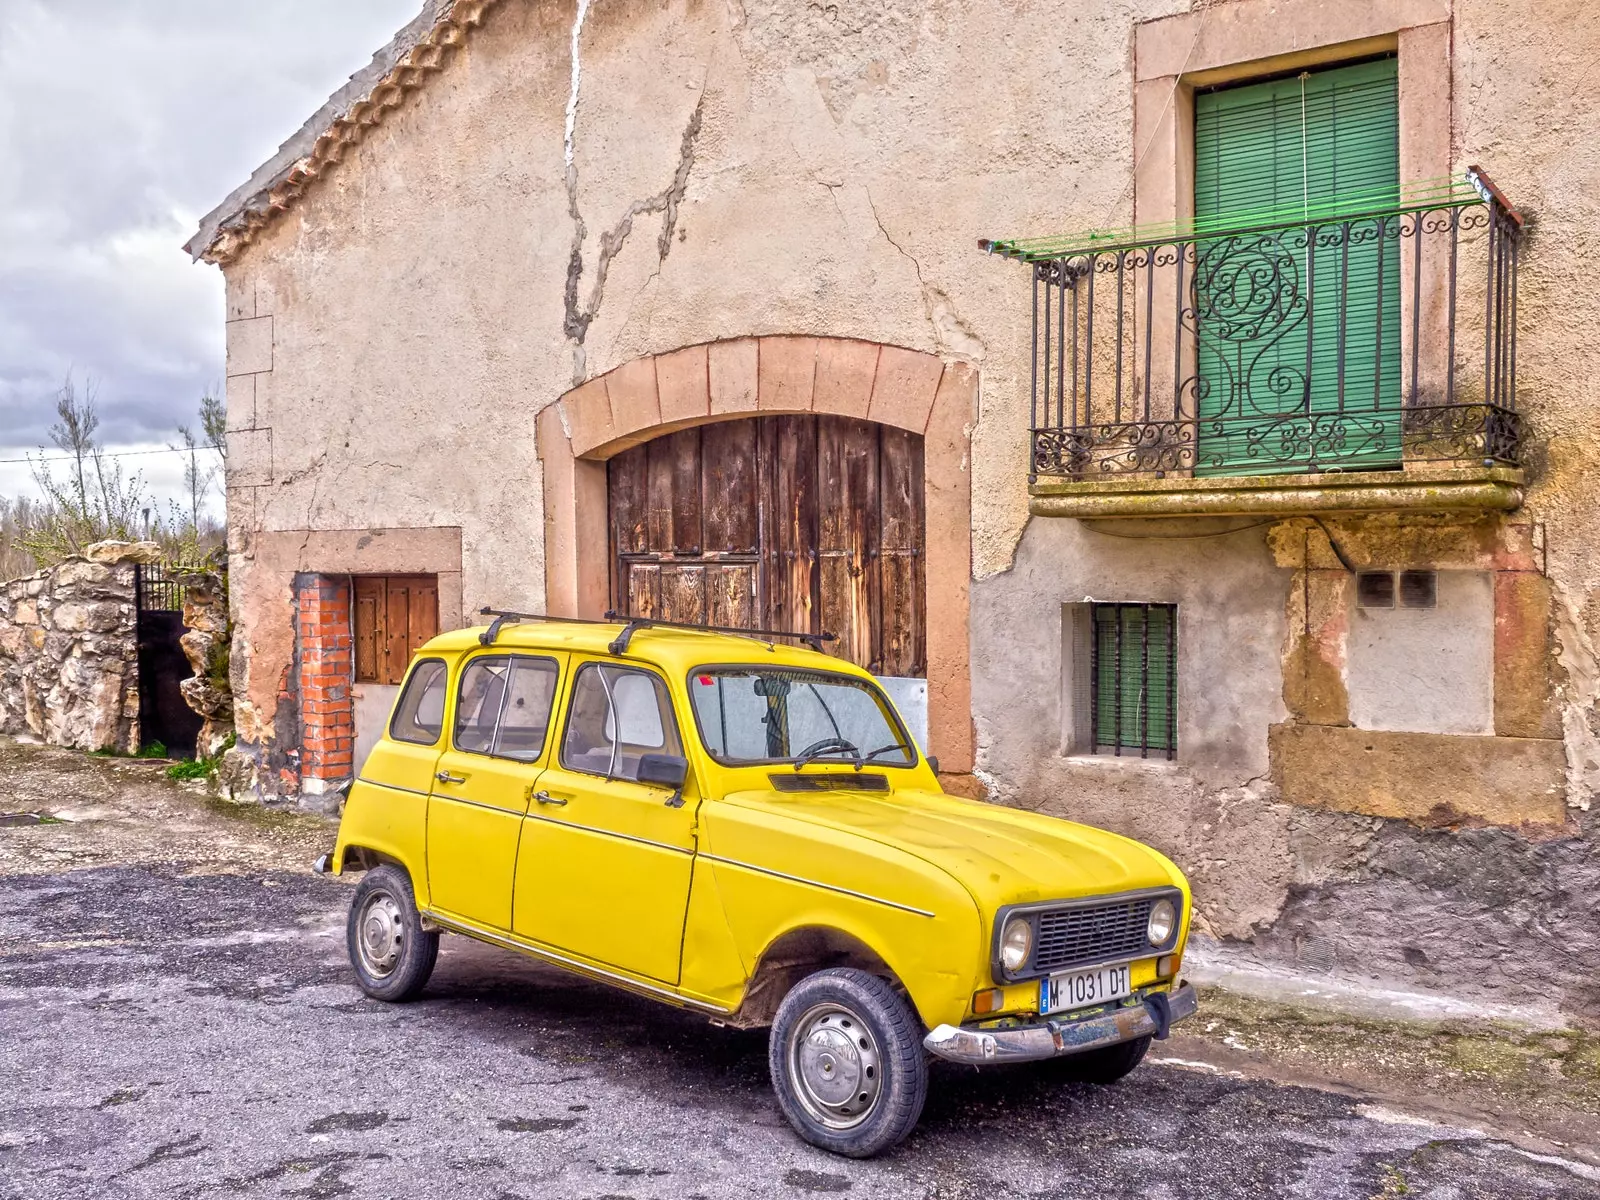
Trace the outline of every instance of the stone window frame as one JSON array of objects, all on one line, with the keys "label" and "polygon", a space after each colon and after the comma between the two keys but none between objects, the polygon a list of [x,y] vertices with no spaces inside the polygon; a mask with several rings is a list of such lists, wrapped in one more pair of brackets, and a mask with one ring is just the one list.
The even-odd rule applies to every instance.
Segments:
[{"label": "stone window frame", "polygon": [[[1275,0],[1229,0],[1203,8],[1135,23],[1133,35],[1133,105],[1132,184],[1134,225],[1141,227],[1179,225],[1193,218],[1195,170],[1194,97],[1197,89],[1251,81],[1393,53],[1398,59],[1399,170],[1401,185],[1451,176],[1454,126],[1452,73],[1453,37],[1450,0],[1345,0],[1333,5],[1282,4]],[[1415,319],[1401,311],[1402,356],[1409,356],[1415,327],[1424,377],[1440,372],[1447,356],[1449,317],[1442,287],[1434,287],[1431,276],[1424,281],[1422,310]],[[1410,306],[1412,264],[1403,256],[1400,287],[1404,306]]]},{"label": "stone window frame", "polygon": [[1344,0],[1336,5],[1283,5],[1274,0],[1240,0],[1137,23],[1134,30],[1133,173],[1135,225],[1163,224],[1192,218],[1194,210],[1194,94],[1196,90],[1394,52],[1399,60],[1399,146],[1401,183],[1449,176],[1453,149],[1452,26],[1448,0]]}]

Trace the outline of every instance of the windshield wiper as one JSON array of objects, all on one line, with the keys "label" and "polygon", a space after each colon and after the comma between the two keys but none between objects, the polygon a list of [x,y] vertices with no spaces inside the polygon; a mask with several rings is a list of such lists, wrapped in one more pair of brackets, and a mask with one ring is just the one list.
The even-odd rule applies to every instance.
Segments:
[{"label": "windshield wiper", "polygon": [[907,748],[901,743],[896,742],[874,750],[862,757],[856,759],[855,768],[857,772],[861,771],[867,763],[886,753],[898,750],[903,751]]},{"label": "windshield wiper", "polygon": [[823,739],[806,747],[795,760],[793,768],[796,772],[816,758],[830,751],[846,753],[860,763],[858,747],[846,739],[835,737]]}]

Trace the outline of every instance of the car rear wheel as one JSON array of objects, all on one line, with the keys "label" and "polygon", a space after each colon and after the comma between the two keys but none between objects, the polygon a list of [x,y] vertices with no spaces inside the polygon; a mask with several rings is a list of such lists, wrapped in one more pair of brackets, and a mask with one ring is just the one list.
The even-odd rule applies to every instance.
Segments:
[{"label": "car rear wheel", "polygon": [[1073,1080],[1100,1085],[1114,1084],[1128,1074],[1143,1060],[1152,1040],[1147,1036],[1058,1060],[1065,1073]]},{"label": "car rear wheel", "polygon": [[922,1025],[908,1004],[885,980],[864,971],[840,968],[812,973],[789,992],[779,1008],[769,1040],[769,1064],[775,1092],[784,1115],[803,1139],[824,1149],[851,1157],[868,1158],[899,1143],[914,1127],[925,1103],[928,1066],[921,1042]]},{"label": "car rear wheel", "polygon": [[347,923],[347,949],[361,989],[373,998],[390,1002],[403,1002],[419,994],[432,974],[438,953],[439,933],[423,932],[410,881],[405,872],[392,865],[382,865],[368,872],[355,891]]}]

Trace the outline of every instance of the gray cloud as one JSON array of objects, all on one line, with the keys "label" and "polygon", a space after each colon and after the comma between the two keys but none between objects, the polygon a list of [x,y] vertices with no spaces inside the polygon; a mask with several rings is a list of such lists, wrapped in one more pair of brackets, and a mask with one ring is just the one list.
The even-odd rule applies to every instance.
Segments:
[{"label": "gray cloud", "polygon": [[181,247],[202,216],[234,188],[418,10],[418,0],[25,0],[0,0],[0,458],[46,443],[54,392],[69,369],[98,379],[103,440],[109,445],[168,441],[178,423],[193,420],[199,397],[222,377],[222,280],[217,268],[191,263]]}]

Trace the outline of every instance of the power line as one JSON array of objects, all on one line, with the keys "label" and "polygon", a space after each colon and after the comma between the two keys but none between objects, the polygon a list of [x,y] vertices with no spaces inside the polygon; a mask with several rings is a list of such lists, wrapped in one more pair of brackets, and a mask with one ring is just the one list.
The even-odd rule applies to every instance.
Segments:
[{"label": "power line", "polygon": [[[218,452],[214,446],[197,444],[192,450],[187,447],[170,447],[133,451],[109,452],[87,452],[84,457],[121,458],[170,453]],[[34,456],[27,456],[20,458],[0,459],[0,465],[64,462],[73,462],[77,459],[72,455],[48,456],[42,454]]]}]

